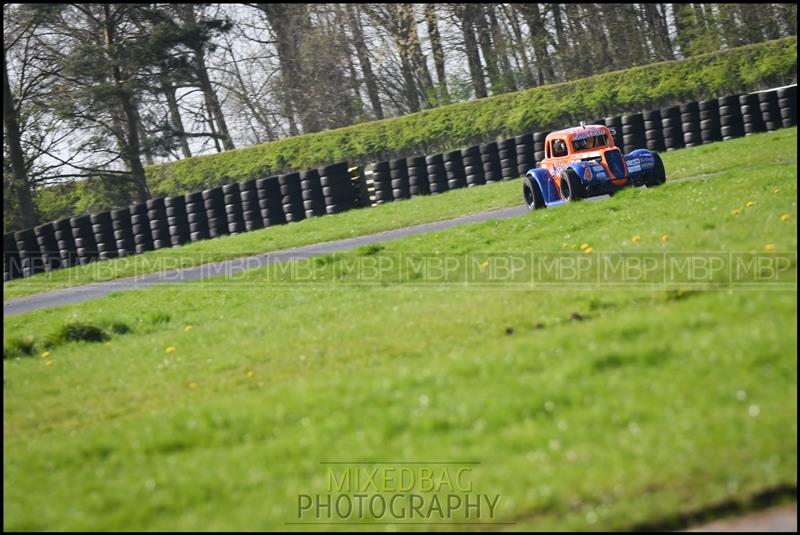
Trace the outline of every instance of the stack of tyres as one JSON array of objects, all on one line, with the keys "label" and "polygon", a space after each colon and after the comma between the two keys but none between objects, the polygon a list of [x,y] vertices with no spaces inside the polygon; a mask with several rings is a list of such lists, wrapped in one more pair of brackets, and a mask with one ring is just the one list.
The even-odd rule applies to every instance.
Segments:
[{"label": "stack of tyres", "polygon": [[770,91],[758,92],[759,107],[764,125],[765,131],[772,131],[781,128],[781,119],[778,101],[777,91],[774,90]]},{"label": "stack of tyres", "polygon": [[118,255],[125,256],[135,254],[136,250],[134,241],[132,219],[129,209],[118,209],[110,211],[113,232]]},{"label": "stack of tyres", "polygon": [[461,150],[461,154],[467,187],[472,187],[485,184],[485,181],[479,148],[478,146],[472,146]]},{"label": "stack of tyres", "polygon": [[118,255],[110,212],[101,212],[103,213],[91,215],[92,229],[99,254],[101,260],[117,257]]},{"label": "stack of tyres", "polygon": [[718,98],[720,129],[720,134],[723,141],[743,136],[744,134],[744,127],[739,100],[740,95],[729,95]]},{"label": "stack of tyres", "polygon": [[55,237],[61,261],[62,267],[69,267],[78,264],[77,255],[77,250],[71,227],[69,217],[53,222]]},{"label": "stack of tyres", "polygon": [[263,228],[263,221],[261,217],[255,180],[248,180],[239,183],[239,193],[241,201],[242,215],[246,232]]},{"label": "stack of tyres", "polygon": [[643,148],[646,144],[644,133],[644,118],[641,113],[623,116],[621,120],[622,126],[622,137],[623,153],[627,153],[636,149]]},{"label": "stack of tyres", "polygon": [[764,132],[765,128],[760,110],[758,96],[757,94],[751,93],[752,94],[741,95],[739,100],[745,134],[748,135],[755,133]]},{"label": "stack of tyres", "polygon": [[390,202],[394,199],[392,191],[392,180],[390,174],[390,170],[389,161],[379,162],[372,165],[372,176],[374,187],[376,204],[380,204]]},{"label": "stack of tyres", "polygon": [[425,195],[429,193],[429,185],[426,167],[425,156],[416,156],[407,158],[407,169],[409,188],[409,193],[412,197],[420,195]]},{"label": "stack of tyres", "polygon": [[624,153],[623,147],[624,148],[622,136],[622,116],[613,116],[611,117],[606,117],[604,120],[605,125],[610,129],[614,130],[613,136],[615,145],[621,149]]},{"label": "stack of tyres", "polygon": [[146,201],[146,205],[148,210],[147,215],[149,220],[151,236],[153,241],[153,248],[157,250],[163,248],[170,247],[171,243],[169,233],[169,229],[164,198],[156,198]]},{"label": "stack of tyres", "polygon": [[427,177],[428,177],[429,191],[432,194],[442,193],[448,190],[448,183],[445,171],[443,158],[441,154],[436,154],[425,157]]},{"label": "stack of tyres", "polygon": [[407,164],[406,159],[394,159],[389,162],[393,200],[399,200],[410,198]]},{"label": "stack of tyres", "polygon": [[448,185],[448,189],[456,189],[466,187],[466,179],[461,151],[458,150],[448,152],[443,155],[444,167]]},{"label": "stack of tyres", "polygon": [[225,206],[223,188],[220,186],[202,191],[202,196],[207,220],[209,237],[214,238],[229,234]]},{"label": "stack of tyres", "polygon": [[502,176],[500,166],[500,162],[498,150],[498,144],[495,142],[489,142],[491,143],[481,144],[479,150],[480,151],[481,163],[485,179],[485,182],[496,182],[502,180]]},{"label": "stack of tyres", "polygon": [[297,222],[305,219],[305,214],[302,196],[299,173],[295,172],[277,176],[280,186],[282,206],[285,216],[287,222]]},{"label": "stack of tyres", "polygon": [[261,212],[262,222],[265,227],[276,225],[285,224],[286,220],[281,203],[280,185],[276,176],[261,178],[256,180],[256,187],[260,212]]},{"label": "stack of tyres", "polygon": [[643,114],[644,122],[644,131],[645,145],[648,150],[662,152],[666,150],[663,134],[663,129],[660,110],[653,110]]},{"label": "stack of tyres", "polygon": [[674,106],[660,110],[663,138],[666,150],[675,150],[683,147],[684,143],[681,125],[681,115],[679,107]]},{"label": "stack of tyres", "polygon": [[147,214],[147,207],[146,203],[140,203],[129,206],[129,211],[131,218],[132,231],[135,248],[135,252],[138,254],[153,250],[153,242],[150,227],[149,218]]},{"label": "stack of tyres", "polygon": [[185,200],[184,195],[164,198],[168,227],[169,237],[171,246],[177,246],[185,244],[189,241],[189,231]]},{"label": "stack of tyres", "polygon": [[778,102],[780,113],[782,127],[786,128],[796,126],[797,122],[797,85],[791,86],[777,90]]},{"label": "stack of tyres", "polygon": [[351,209],[354,203],[354,191],[351,179],[348,170],[348,166],[346,162],[339,163],[319,168],[320,180],[322,186],[326,212],[328,214],[336,214]]},{"label": "stack of tyres", "polygon": [[91,217],[87,214],[70,218],[70,224],[75,243],[78,262],[83,265],[97,259],[98,255],[97,247],[92,229]]},{"label": "stack of tyres", "polygon": [[498,142],[498,154],[501,176],[503,180],[510,180],[520,176],[517,171],[517,165],[516,144],[515,139],[511,138]]},{"label": "stack of tyres", "polygon": [[538,162],[542,161],[545,157],[545,143],[547,135],[551,132],[548,131],[544,131],[542,132],[535,132],[532,137],[533,140],[534,156],[535,161]]},{"label": "stack of tyres", "polygon": [[208,239],[209,235],[209,229],[207,217],[203,199],[202,192],[195,192],[184,195],[189,235],[189,239],[193,242]]},{"label": "stack of tyres", "polygon": [[684,146],[689,147],[701,144],[700,129],[699,107],[697,101],[692,101],[680,105],[681,119],[681,127],[683,134]]},{"label": "stack of tyres", "polygon": [[229,234],[235,234],[244,232],[244,222],[242,214],[241,199],[240,197],[238,183],[233,183],[222,186],[223,199],[224,203],[225,220]]},{"label": "stack of tyres", "polygon": [[21,262],[21,272],[24,277],[28,277],[41,272],[45,269],[41,252],[33,229],[29,228],[14,233]]},{"label": "stack of tyres", "polygon": [[301,194],[303,201],[303,206],[306,218],[311,217],[320,216],[325,214],[325,204],[319,171],[316,169],[311,169],[300,173]]},{"label": "stack of tyres", "polygon": [[39,249],[42,255],[42,263],[46,271],[58,269],[62,266],[61,260],[55,236],[55,230],[52,223],[48,223],[34,227],[34,232]]},{"label": "stack of tyres", "polygon": [[528,170],[536,166],[536,162],[534,148],[534,141],[531,133],[518,136],[514,138],[515,144],[517,171],[517,176],[525,176]]},{"label": "stack of tyres", "polygon": [[703,144],[719,141],[721,141],[721,130],[719,110],[719,102],[715,99],[710,100],[706,100],[698,102],[701,140]]},{"label": "stack of tyres", "polygon": [[4,249],[3,253],[4,261],[4,281],[11,280],[22,276],[21,260],[15,237],[13,232],[4,234]]}]

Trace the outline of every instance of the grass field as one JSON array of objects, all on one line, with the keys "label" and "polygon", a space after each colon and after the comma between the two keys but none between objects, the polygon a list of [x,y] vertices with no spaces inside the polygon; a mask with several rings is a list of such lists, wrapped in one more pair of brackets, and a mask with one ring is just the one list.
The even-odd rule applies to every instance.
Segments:
[{"label": "grass field", "polygon": [[[453,228],[300,263],[298,272],[258,269],[234,280],[187,283],[113,295],[91,302],[4,318],[4,529],[169,529],[192,530],[283,529],[296,528],[298,495],[327,492],[326,461],[472,462],[471,481],[476,492],[500,495],[495,518],[506,529],[628,529],[643,525],[671,526],[675,519],[728,501],[747,504],[762,491],[797,488],[796,222],[797,218],[796,129],[665,154],[669,183],[658,189],[627,190],[606,201],[577,203],[512,219]],[[747,284],[747,273],[723,270],[701,282],[679,274],[670,283],[634,284],[614,275],[601,279],[610,286],[561,280],[526,262],[510,281],[492,270],[509,254],[588,259],[594,271],[603,258],[621,255],[739,254],[788,261],[777,280]],[[442,277],[409,269],[397,260],[447,257],[476,259],[473,284],[460,283],[461,270]],[[366,269],[385,260],[380,274],[365,280]],[[463,192],[476,196],[517,182]],[[413,524],[401,527],[478,528],[471,526]],[[769,261],[755,273],[768,279]]]},{"label": "grass field", "polygon": [[[213,262],[287,248],[357,236],[522,204],[521,185],[517,180],[449,192],[444,195],[421,197],[368,209],[355,210],[332,217],[313,218],[294,224],[272,227],[239,235],[193,243],[181,247],[163,249],[131,257],[94,263],[9,281],[2,286],[5,300],[78,285],[156,272],[166,268],[189,267],[200,263]],[[680,180],[732,169],[755,174],[763,166],[775,163],[775,144],[783,154],[796,138],[795,128],[762,135],[665,153],[663,157],[669,180]],[[790,160],[780,160],[776,163],[786,163]]]}]

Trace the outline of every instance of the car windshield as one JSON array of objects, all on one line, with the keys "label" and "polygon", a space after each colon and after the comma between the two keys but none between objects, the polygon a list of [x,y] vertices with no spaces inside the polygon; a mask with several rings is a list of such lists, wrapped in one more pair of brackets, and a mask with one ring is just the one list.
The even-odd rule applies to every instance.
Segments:
[{"label": "car windshield", "polygon": [[600,134],[594,136],[577,139],[573,139],[572,143],[575,151],[591,150],[597,148],[604,147],[607,143],[607,139],[605,134]]}]

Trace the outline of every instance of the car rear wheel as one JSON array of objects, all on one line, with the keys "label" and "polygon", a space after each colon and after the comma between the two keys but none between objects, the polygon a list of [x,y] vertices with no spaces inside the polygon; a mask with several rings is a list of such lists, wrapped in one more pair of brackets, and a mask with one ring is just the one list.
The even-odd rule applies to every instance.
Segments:
[{"label": "car rear wheel", "polygon": [[560,174],[560,180],[561,192],[564,199],[570,202],[579,200],[585,197],[585,191],[581,182],[574,170],[570,169],[567,169]]},{"label": "car rear wheel", "polygon": [[648,187],[653,187],[661,185],[665,183],[666,179],[665,173],[665,169],[662,161],[660,157],[657,153],[654,153],[655,167],[651,172],[647,184]]}]

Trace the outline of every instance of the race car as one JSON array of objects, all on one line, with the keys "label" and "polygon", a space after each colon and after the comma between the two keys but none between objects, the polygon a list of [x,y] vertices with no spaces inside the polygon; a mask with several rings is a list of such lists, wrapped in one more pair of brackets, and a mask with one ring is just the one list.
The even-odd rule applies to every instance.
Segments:
[{"label": "race car", "polygon": [[637,149],[623,155],[615,144],[612,131],[604,125],[587,125],[581,121],[580,126],[549,133],[545,141],[545,157],[537,166],[526,173],[523,188],[524,199],[530,210],[544,208],[589,197],[607,194],[612,195],[621,188],[631,185],[652,187],[663,184],[666,180],[664,166],[658,154],[646,149]]}]

